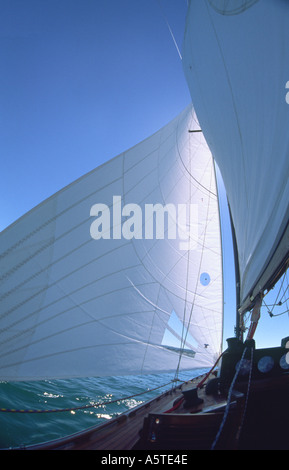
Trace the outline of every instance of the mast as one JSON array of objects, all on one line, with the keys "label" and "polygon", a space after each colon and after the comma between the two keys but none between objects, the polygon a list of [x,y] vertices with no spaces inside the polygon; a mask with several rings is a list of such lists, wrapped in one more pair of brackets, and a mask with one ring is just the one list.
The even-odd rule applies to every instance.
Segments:
[{"label": "mast", "polygon": [[236,300],[236,323],[235,330],[236,338],[242,340],[243,332],[242,328],[241,327],[241,319],[239,311],[240,303],[240,277],[239,260],[237,246],[236,235],[233,221],[230,206],[228,202],[228,207],[230,216],[230,220],[232,236],[234,257],[235,273]]}]

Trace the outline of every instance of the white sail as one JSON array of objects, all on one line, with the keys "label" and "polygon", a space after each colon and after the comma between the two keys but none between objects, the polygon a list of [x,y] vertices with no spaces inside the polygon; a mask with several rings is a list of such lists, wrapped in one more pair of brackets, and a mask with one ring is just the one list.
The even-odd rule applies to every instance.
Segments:
[{"label": "white sail", "polygon": [[233,218],[238,248],[241,289],[241,311],[246,311],[257,294],[264,290],[282,261],[288,256],[289,242],[288,228],[289,202],[289,109],[286,86],[289,82],[289,30],[288,26],[289,4],[282,0],[224,2],[220,0],[191,0],[188,14],[183,53],[185,73],[195,108],[206,139],[222,173]]},{"label": "white sail", "polygon": [[[217,192],[213,160],[202,134],[188,131],[199,128],[193,108],[189,107],[180,116],[146,140],[84,176],[39,205],[2,232],[0,239],[1,247],[1,312],[0,379],[13,381],[52,378],[150,373],[165,370],[175,370],[179,363],[180,337],[184,348],[180,368],[193,368],[211,365],[220,351],[222,336],[223,299],[222,294],[222,263]],[[151,218],[158,207],[156,222]]]}]

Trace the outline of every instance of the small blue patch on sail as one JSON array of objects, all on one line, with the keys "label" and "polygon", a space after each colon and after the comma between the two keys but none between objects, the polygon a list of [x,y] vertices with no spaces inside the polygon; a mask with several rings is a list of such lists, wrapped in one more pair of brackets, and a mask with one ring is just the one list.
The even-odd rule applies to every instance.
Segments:
[{"label": "small blue patch on sail", "polygon": [[205,273],[202,273],[200,277],[200,281],[202,285],[207,286],[210,282],[210,278],[209,274],[204,272]]}]

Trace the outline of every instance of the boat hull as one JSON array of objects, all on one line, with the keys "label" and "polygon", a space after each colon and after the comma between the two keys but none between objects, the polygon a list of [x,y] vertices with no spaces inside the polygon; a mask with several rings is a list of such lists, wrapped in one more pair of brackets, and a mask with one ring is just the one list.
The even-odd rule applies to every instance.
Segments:
[{"label": "boat hull", "polygon": [[[184,390],[194,388],[199,384],[203,377],[199,377],[169,391],[129,412],[125,413],[103,425],[57,440],[42,444],[24,447],[28,450],[108,450],[112,451],[131,450],[147,450],[151,451],[168,450],[207,450],[212,449],[229,450],[233,449],[244,450],[289,450],[289,441],[286,429],[289,418],[289,373],[278,377],[272,377],[265,380],[252,380],[249,388],[247,382],[237,382],[232,393],[228,414],[227,412],[227,391],[207,395],[205,387],[198,389],[198,396],[203,402],[194,406],[186,408],[182,400]],[[180,406],[175,405],[179,402]]]}]

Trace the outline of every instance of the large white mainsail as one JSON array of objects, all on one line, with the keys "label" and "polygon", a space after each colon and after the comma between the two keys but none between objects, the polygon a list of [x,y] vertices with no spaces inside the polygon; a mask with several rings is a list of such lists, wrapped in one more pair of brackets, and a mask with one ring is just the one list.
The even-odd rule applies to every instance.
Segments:
[{"label": "large white mainsail", "polygon": [[183,55],[185,72],[196,111],[206,139],[221,171],[228,197],[237,240],[241,289],[241,312],[245,312],[258,294],[264,290],[280,265],[288,257],[289,243],[288,225],[289,207],[289,107],[286,98],[286,85],[289,80],[289,3],[282,0],[237,1],[207,0],[191,0],[187,20]]},{"label": "large white mainsail", "polygon": [[[189,369],[211,365],[221,350],[223,306],[221,245],[216,182],[212,157],[201,132],[188,132],[200,129],[194,111],[190,105],[180,116],[146,140],[84,176],[39,205],[2,232],[0,240],[1,246],[0,380],[16,380],[151,373],[164,370],[175,370],[179,362],[179,342],[167,344],[168,333],[177,340],[182,336],[183,353],[180,367]],[[152,225],[152,214],[159,203],[156,224]],[[173,322],[174,315],[182,326],[182,333]],[[164,223],[166,211],[169,215],[168,221]]]}]

